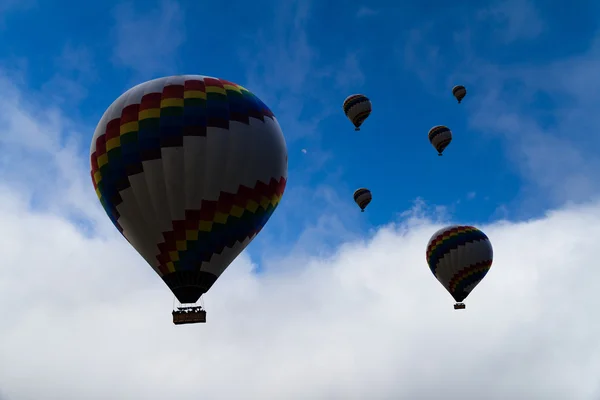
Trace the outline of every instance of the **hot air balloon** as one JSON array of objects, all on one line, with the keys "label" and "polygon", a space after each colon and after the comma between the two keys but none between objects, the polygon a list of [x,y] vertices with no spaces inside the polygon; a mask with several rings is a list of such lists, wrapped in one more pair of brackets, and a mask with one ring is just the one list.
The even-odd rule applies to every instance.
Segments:
[{"label": "hot air balloon", "polygon": [[372,199],[372,195],[370,190],[365,188],[360,188],[355,191],[353,196],[354,200],[359,207],[361,208],[361,212],[364,212],[365,208],[369,205]]},{"label": "hot air balloon", "polygon": [[452,140],[452,133],[448,127],[444,126],[436,126],[431,128],[428,134],[429,141],[438,152],[438,155],[441,156],[446,147],[449,145]]},{"label": "hot air balloon", "polygon": [[473,226],[465,226],[453,225],[441,229],[434,233],[429,241],[426,251],[426,259],[432,272],[437,279],[441,283],[457,302],[454,306],[455,309],[464,309],[465,305],[462,302],[486,275],[492,265],[493,253],[491,242],[483,232]]},{"label": "hot air balloon", "polygon": [[463,98],[466,96],[467,92],[465,87],[461,85],[458,85],[453,87],[452,92],[453,96],[457,99],[458,103],[460,104]]},{"label": "hot air balloon", "polygon": [[355,94],[346,98],[343,104],[343,108],[344,112],[348,119],[352,122],[355,127],[355,131],[359,131],[362,124],[368,118],[371,113],[372,109],[372,105],[369,99],[365,96],[361,94]]},{"label": "hot air balloon", "polygon": [[197,75],[179,75],[148,81],[130,89],[113,102],[103,115],[94,133],[90,151],[92,181],[98,197],[111,222],[163,280],[183,307],[173,310],[173,323],[206,322],[206,312],[198,307],[192,307],[263,228],[278,205],[284,192],[287,176],[287,148],[280,126],[270,109],[247,89],[225,80]]}]

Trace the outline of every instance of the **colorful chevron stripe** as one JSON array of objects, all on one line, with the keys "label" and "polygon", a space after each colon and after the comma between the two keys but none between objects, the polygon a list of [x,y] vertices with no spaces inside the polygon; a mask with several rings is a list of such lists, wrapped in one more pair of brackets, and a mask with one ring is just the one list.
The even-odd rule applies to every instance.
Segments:
[{"label": "colorful chevron stripe", "polygon": [[166,85],[161,93],[149,93],[143,96],[139,104],[131,104],[123,109],[120,117],[109,121],[106,126],[106,131],[97,138],[95,151],[91,155],[91,176],[97,196],[112,222],[122,234],[123,230],[118,221],[120,216],[116,207],[123,201],[118,193],[129,187],[129,176],[143,172],[143,161],[161,159],[161,148],[183,146],[183,136],[206,136],[207,127],[216,127],[228,129],[230,121],[235,121],[249,125],[249,118],[255,118],[264,122],[265,118],[274,119],[273,113],[260,99],[243,87],[225,80],[205,77],[203,80],[186,80],[183,85]]},{"label": "colorful chevron stripe", "polygon": [[287,181],[282,177],[279,181],[272,179],[268,185],[260,182],[253,188],[240,186],[237,193],[233,194],[222,192],[218,201],[203,201],[200,210],[186,210],[185,220],[173,221],[173,231],[163,232],[164,242],[157,244],[161,253],[157,256],[161,277],[177,271],[196,270],[202,262],[209,262],[213,254],[219,254],[227,247],[232,248],[236,242],[241,242],[258,234],[277,206],[283,194]]},{"label": "colorful chevron stripe", "polygon": [[[483,232],[472,226],[452,226],[439,231],[431,240],[426,251],[426,257],[431,271],[446,288],[457,302],[463,301],[477,284],[483,279],[490,269],[492,264],[492,251],[487,237]],[[463,255],[457,260],[452,255],[452,264],[441,264],[446,270],[440,272],[441,276],[437,274],[440,262],[446,255],[463,247],[473,250],[472,246],[482,246],[477,252],[477,257]]]},{"label": "colorful chevron stripe", "polygon": [[460,226],[446,231],[431,241],[426,251],[426,257],[432,272],[435,276],[438,263],[446,254],[453,250],[470,243],[481,240],[489,240],[483,232],[472,226]]},{"label": "colorful chevron stripe", "polygon": [[490,269],[492,264],[492,260],[487,260],[471,265],[463,269],[452,278],[449,283],[449,289],[452,294],[457,293],[464,292],[467,287],[482,280]]}]

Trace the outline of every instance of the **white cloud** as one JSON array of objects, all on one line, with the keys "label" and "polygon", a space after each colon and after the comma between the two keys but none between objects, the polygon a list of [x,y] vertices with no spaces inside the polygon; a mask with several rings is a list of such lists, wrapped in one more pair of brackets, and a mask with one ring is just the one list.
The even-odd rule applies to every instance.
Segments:
[{"label": "white cloud", "polygon": [[0,226],[2,231],[0,277],[0,387],[10,400],[47,398],[47,394],[63,399],[204,398],[293,399],[369,398],[454,399],[597,399],[600,362],[600,325],[596,320],[595,296],[600,287],[591,267],[596,261],[596,239],[600,234],[600,204],[593,204],[555,212],[542,219],[523,223],[501,223],[482,227],[494,243],[495,259],[491,272],[467,300],[467,310],[459,312],[452,310],[453,301],[431,274],[424,261],[424,247],[431,233],[437,228],[421,216],[406,225],[382,227],[370,239],[348,242],[329,258],[289,259],[286,268],[259,277],[251,273],[252,265],[245,255],[235,262],[207,296],[208,324],[176,327],[170,321],[171,296],[165,286],[116,233],[105,239],[83,237],[71,224],[57,216],[28,210],[12,189],[4,188],[0,196]]},{"label": "white cloud", "polygon": [[79,220],[84,219],[93,221],[104,220],[104,210],[96,206],[97,200],[90,182],[87,152],[89,144],[85,138],[90,138],[91,134],[85,135],[80,132],[93,132],[93,127],[81,127],[70,120],[56,107],[49,108],[44,97],[34,92],[23,94],[20,86],[15,85],[10,77],[0,71],[0,92],[6,94],[0,98],[0,148],[11,150],[0,152],[0,183],[17,189],[24,195],[23,202],[42,208],[48,208],[61,215]]},{"label": "white cloud", "polygon": [[[199,396],[212,399],[365,399],[430,398],[463,399],[596,399],[599,393],[600,325],[595,319],[595,297],[600,288],[592,267],[596,259],[596,239],[600,234],[600,204],[573,207],[524,223],[501,222],[481,227],[493,241],[496,259],[490,273],[467,299],[467,311],[453,311],[453,301],[426,267],[423,250],[430,236],[444,221],[431,222],[425,203],[417,201],[412,211],[401,214],[404,222],[380,228],[361,238],[351,234],[335,251],[321,251],[323,232],[343,231],[339,216],[350,212],[326,186],[313,194],[340,206],[336,213],[312,216],[316,223],[305,232],[294,252],[283,258],[265,257],[266,273],[256,276],[247,253],[240,257],[206,296],[208,324],[174,327],[169,319],[172,295],[156,275],[116,232],[98,205],[87,177],[87,165],[74,148],[64,145],[64,127],[70,125],[59,112],[45,113],[35,104],[25,103],[17,88],[4,83],[2,88],[10,92],[14,108],[0,107],[1,118],[17,118],[1,138],[13,137],[10,145],[29,157],[23,164],[38,172],[24,175],[28,181],[9,179],[5,167],[0,192],[0,255],[0,393],[9,400],[66,399],[195,399]],[[98,222],[99,237],[83,231],[67,218],[66,208],[84,204],[85,217]],[[31,186],[43,183],[57,192],[33,209],[30,204]],[[15,138],[15,126],[20,127],[29,140]],[[53,119],[34,121],[41,115],[53,115]],[[273,234],[268,225],[260,236]]]}]

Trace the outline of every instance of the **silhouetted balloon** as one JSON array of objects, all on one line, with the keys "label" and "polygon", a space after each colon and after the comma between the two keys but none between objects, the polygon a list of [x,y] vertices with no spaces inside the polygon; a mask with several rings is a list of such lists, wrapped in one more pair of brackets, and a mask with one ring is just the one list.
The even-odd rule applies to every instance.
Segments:
[{"label": "silhouetted balloon", "polygon": [[344,112],[348,119],[352,122],[355,127],[355,131],[359,131],[362,124],[368,118],[371,113],[372,109],[372,105],[369,99],[365,96],[361,94],[355,94],[346,98],[343,104],[343,108]]},{"label": "silhouetted balloon", "polygon": [[372,199],[372,195],[370,190],[365,188],[360,188],[355,191],[353,196],[354,200],[359,207],[361,208],[361,212],[364,212],[364,210],[370,203]]},{"label": "silhouetted balloon", "polygon": [[465,87],[461,85],[456,85],[458,86],[454,86],[452,90],[453,95],[457,100],[459,104],[461,103],[462,99],[466,96],[467,92]]},{"label": "silhouetted balloon", "polygon": [[486,275],[491,267],[493,259],[493,251],[491,243],[487,236],[477,228],[470,226],[451,225],[441,229],[434,233],[427,246],[426,253],[426,258],[430,269],[439,282],[443,285],[456,301],[455,309],[465,308],[462,302]]},{"label": "silhouetted balloon", "polygon": [[444,126],[436,126],[431,128],[428,134],[429,141],[438,152],[438,155],[441,156],[446,147],[449,145],[452,140],[452,133],[448,127]]}]

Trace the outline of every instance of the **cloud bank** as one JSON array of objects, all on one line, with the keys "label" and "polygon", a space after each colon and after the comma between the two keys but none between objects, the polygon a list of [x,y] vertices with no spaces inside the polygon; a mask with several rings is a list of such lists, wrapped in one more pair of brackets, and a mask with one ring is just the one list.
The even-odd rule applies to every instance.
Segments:
[{"label": "cloud bank", "polygon": [[170,320],[171,294],[162,282],[120,236],[87,237],[69,220],[47,212],[33,211],[12,186],[0,189],[0,252],[3,256],[0,272],[0,389],[8,399],[162,399],[166,398],[255,399],[429,399],[436,398],[457,399],[596,399],[599,392],[600,348],[600,325],[596,320],[595,298],[600,286],[593,268],[596,260],[595,238],[600,235],[600,204],[590,204],[553,212],[540,219],[521,223],[501,222],[481,227],[493,242],[496,257],[491,271],[466,301],[466,311],[454,311],[453,301],[428,270],[424,258],[424,245],[440,224],[416,214],[370,233],[369,239],[348,242],[330,256],[299,261],[290,256],[284,269],[263,275],[253,274],[254,263],[245,254],[233,263],[205,299],[209,317],[207,325],[173,326]]}]

